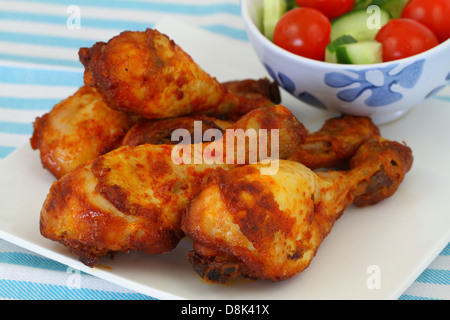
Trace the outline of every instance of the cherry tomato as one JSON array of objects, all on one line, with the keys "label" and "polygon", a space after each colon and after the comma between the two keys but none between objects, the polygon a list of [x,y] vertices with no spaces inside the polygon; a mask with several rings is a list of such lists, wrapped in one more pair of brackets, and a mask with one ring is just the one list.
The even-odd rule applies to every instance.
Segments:
[{"label": "cherry tomato", "polygon": [[375,39],[383,45],[383,61],[391,61],[411,56],[427,50],[439,44],[438,39],[430,29],[415,20],[409,19],[392,19],[378,32]]},{"label": "cherry tomato", "polygon": [[325,15],[331,20],[342,15],[347,12],[352,10],[355,4],[355,0],[296,0],[297,5],[300,7],[310,7],[316,9],[321,12]]},{"label": "cherry tomato", "polygon": [[288,51],[301,56],[317,60],[323,61],[325,56],[325,50],[330,41],[331,28],[331,24],[328,18],[316,9],[303,7],[293,9],[284,14],[278,22],[274,31],[274,43],[279,46]]},{"label": "cherry tomato", "polygon": [[402,18],[409,18],[420,22],[425,25],[434,32],[440,42],[442,42],[450,38],[450,0],[410,0],[403,9],[402,14]]}]

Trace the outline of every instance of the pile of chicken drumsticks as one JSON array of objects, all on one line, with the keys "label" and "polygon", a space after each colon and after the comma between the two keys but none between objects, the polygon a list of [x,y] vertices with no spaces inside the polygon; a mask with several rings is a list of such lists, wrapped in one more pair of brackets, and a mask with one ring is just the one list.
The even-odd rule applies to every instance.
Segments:
[{"label": "pile of chicken drumsticks", "polygon": [[[140,251],[150,254],[170,253],[185,236],[192,239],[193,246],[187,258],[201,278],[222,284],[235,277],[278,281],[290,278],[308,267],[323,240],[330,232],[334,223],[349,205],[364,206],[373,205],[393,195],[412,166],[413,158],[411,149],[404,144],[384,139],[370,118],[345,115],[328,119],[318,131],[310,133],[289,110],[280,104],[280,93],[276,84],[266,79],[247,79],[221,83],[204,71],[170,38],[156,30],[148,29],[144,31],[125,31],[106,42],[100,42],[79,51],[80,61],[85,67],[84,84],[76,93],[55,105],[51,111],[36,119],[31,144],[34,150],[39,150],[42,164],[55,178],[40,213],[40,232],[45,238],[62,243],[87,266],[94,267],[102,256],[119,252]],[[273,174],[262,174],[267,163],[261,154],[253,163],[247,155],[244,163],[207,163],[203,162],[173,163],[172,154],[179,142],[172,139],[173,131],[181,128],[192,134],[195,122],[200,122],[203,130],[214,129],[223,135],[214,141],[190,141],[189,147],[204,150],[214,144],[231,140],[230,129],[257,130],[265,129],[270,134],[262,141],[270,144],[272,129],[278,130],[279,154],[275,160],[278,170]],[[237,153],[226,149],[222,153],[235,158]]]}]

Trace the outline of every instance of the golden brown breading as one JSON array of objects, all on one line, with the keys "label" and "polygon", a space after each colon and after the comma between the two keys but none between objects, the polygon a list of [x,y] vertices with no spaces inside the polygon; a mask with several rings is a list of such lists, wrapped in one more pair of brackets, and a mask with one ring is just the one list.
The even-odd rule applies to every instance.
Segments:
[{"label": "golden brown breading", "polygon": [[[123,138],[122,145],[134,146],[142,144],[177,144],[180,142],[172,139],[172,133],[178,129],[183,129],[187,130],[193,139],[189,139],[189,143],[200,142],[207,142],[200,138],[198,142],[194,140],[196,124],[200,128],[201,138],[203,138],[205,131],[209,129],[216,129],[223,133],[225,129],[233,125],[233,122],[218,119],[206,116],[185,116],[181,117],[160,119],[143,119],[132,127]],[[184,141],[181,143],[185,143],[188,141]]]},{"label": "golden brown breading", "polygon": [[36,119],[33,134],[30,140],[32,148],[40,151],[40,155],[43,166],[51,172],[58,179],[76,167],[111,150],[119,145],[123,137],[134,122],[129,116],[119,111],[112,110],[106,106],[97,92],[87,86],[83,86],[74,94],[54,106],[51,111]]},{"label": "golden brown breading", "polygon": [[[330,232],[335,222],[350,204],[365,205],[376,203],[392,195],[398,187],[412,163],[412,154],[410,149],[405,145],[375,137],[361,147],[356,154],[350,171],[323,171],[315,172],[298,162],[287,160],[279,160],[279,171],[273,175],[264,175],[260,173],[264,165],[254,164],[225,171],[216,170],[215,175],[192,202],[182,219],[182,229],[194,242],[192,251],[188,254],[188,258],[194,269],[201,277],[207,280],[221,283],[238,276],[278,281],[290,278],[308,267],[323,240]],[[380,183],[377,177],[379,172],[383,172],[383,179]]]},{"label": "golden brown breading", "polygon": [[327,168],[339,168],[348,167],[349,160],[363,143],[374,136],[380,135],[379,128],[374,124],[370,118],[347,115],[329,119],[325,122],[321,129],[308,135],[304,144],[302,144],[290,160],[296,161],[301,163],[312,169]]},{"label": "golden brown breading", "polygon": [[245,114],[255,109],[280,104],[281,98],[278,85],[274,82],[270,81],[266,78],[256,80],[252,79],[238,80],[225,82],[221,83],[226,87],[227,92],[222,102],[217,106],[209,110],[202,112],[206,115],[227,120],[235,121]]},{"label": "golden brown breading", "polygon": [[251,79],[238,80],[223,82],[223,84],[227,89],[230,93],[238,95],[243,96],[250,99],[261,99],[265,98],[275,104],[281,103],[281,97],[278,85],[274,82],[266,78],[262,78],[257,80]]},{"label": "golden brown breading", "polygon": [[223,84],[229,92],[233,94],[236,99],[238,105],[245,106],[239,109],[240,113],[234,112],[230,113],[226,110],[222,108],[222,113],[217,115],[225,119],[221,119],[200,113],[191,115],[172,118],[156,119],[142,119],[130,129],[124,138],[122,144],[132,146],[146,143],[153,144],[173,144],[178,142],[171,139],[172,133],[177,129],[185,129],[189,131],[192,137],[194,137],[194,127],[195,121],[201,121],[202,127],[202,134],[209,129],[218,129],[223,131],[232,125],[236,116],[241,116],[246,113],[263,105],[269,106],[280,101],[280,93],[277,85],[266,78],[256,80],[252,79],[239,80],[224,82]]},{"label": "golden brown breading", "polygon": [[411,169],[413,162],[413,157],[412,150],[404,144],[387,140],[379,136],[374,136],[363,144],[358,150],[356,154],[350,159],[350,172],[359,174],[359,181],[353,202],[357,206],[365,206],[375,204],[393,195],[400,185],[403,180],[406,173]]},{"label": "golden brown breading", "polygon": [[255,108],[275,104],[261,97],[237,95],[228,91],[226,87],[199,67],[187,53],[165,35],[153,29],[148,29],[144,32],[138,31],[125,31],[106,42],[98,42],[90,48],[81,48],[79,52],[80,60],[86,68],[84,78],[85,84],[95,87],[99,92],[109,107],[118,110],[133,113],[144,118],[158,118],[175,117],[195,113],[201,113],[241,115]]},{"label": "golden brown breading", "polygon": [[[184,235],[181,229],[181,216],[192,198],[201,190],[207,175],[217,168],[230,168],[238,165],[236,160],[232,163],[207,163],[196,151],[197,145],[189,145],[189,149],[191,162],[178,164],[173,159],[173,150],[179,145],[155,145],[145,144],[133,147],[122,146],[72,171],[53,184],[41,211],[40,226],[41,234],[46,238],[63,243],[87,265],[94,266],[100,257],[109,252],[136,250],[152,253],[162,253],[172,250]],[[222,138],[210,143],[199,144],[201,152],[212,145],[220,147],[225,158],[228,151],[225,147],[227,142],[231,141],[229,134],[233,135],[233,129],[266,129],[270,132],[266,140],[271,143],[271,129],[280,129],[280,157],[289,158],[306,137],[306,128],[282,105],[254,110],[244,116],[225,132]],[[238,150],[231,149],[235,159]],[[195,159],[201,160],[197,165]]]}]

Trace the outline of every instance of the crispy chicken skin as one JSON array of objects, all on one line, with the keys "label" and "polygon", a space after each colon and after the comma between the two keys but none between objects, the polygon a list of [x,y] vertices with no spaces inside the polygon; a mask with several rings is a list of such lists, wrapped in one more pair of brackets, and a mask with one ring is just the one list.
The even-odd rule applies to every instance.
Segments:
[{"label": "crispy chicken skin", "polygon": [[[321,171],[315,172],[298,162],[287,160],[279,160],[279,171],[273,175],[261,175],[262,164],[254,164],[225,171],[217,170],[214,175],[198,196],[194,198],[182,219],[182,228],[188,237],[194,240],[193,250],[188,254],[188,258],[194,269],[205,280],[221,283],[238,276],[275,281],[287,279],[297,274],[309,266],[321,243],[331,230],[335,222],[349,205],[354,204],[362,206],[376,203],[392,195],[410,168],[413,160],[411,150],[405,145],[375,137],[364,144],[355,154],[350,171]],[[383,179],[376,178],[382,172]]]},{"label": "crispy chicken skin", "polygon": [[[142,119],[130,129],[124,138],[122,144],[132,146],[146,143],[153,144],[173,144],[179,142],[171,140],[172,132],[178,129],[185,129],[189,131],[192,137],[194,137],[194,131],[195,121],[201,121],[203,133],[209,129],[217,129],[223,131],[234,123],[237,113],[229,114],[223,108],[223,113],[215,115],[222,117],[220,118],[205,115],[201,113],[196,115],[182,116],[173,118],[155,119]],[[252,100],[255,106],[241,110],[242,113],[253,110],[260,104],[270,106],[271,104],[280,102],[280,95],[278,87],[275,82],[271,82],[267,78],[257,79],[258,80],[250,79],[239,80],[224,82],[223,84],[228,90],[234,94],[237,100]],[[239,104],[248,106],[253,104],[241,101]],[[269,101],[268,103],[263,101]]]},{"label": "crispy chicken skin", "polygon": [[40,155],[43,166],[47,169],[58,179],[68,172],[87,161],[95,158],[111,150],[120,144],[124,136],[133,124],[133,120],[127,115],[119,111],[113,110],[107,107],[98,93],[87,86],[83,86],[74,94],[54,106],[52,110],[35,120],[33,134],[30,140],[32,148],[40,151]]},{"label": "crispy chicken skin", "polygon": [[79,53],[80,60],[85,67],[85,73],[84,78],[85,84],[96,88],[110,108],[135,114],[145,118],[158,118],[175,117],[195,113],[203,113],[237,115],[242,115],[255,108],[274,104],[268,99],[250,97],[229,92],[226,87],[208,74],[185,52],[173,41],[163,34],[150,28],[145,31],[125,31],[106,42],[98,42],[90,48],[80,48]]},{"label": "crispy chicken skin", "polygon": [[202,113],[210,116],[226,120],[235,121],[245,114],[254,109],[276,105],[281,103],[281,97],[278,86],[276,82],[270,81],[266,78],[256,80],[252,79],[239,80],[223,82],[223,84],[227,91],[224,100],[217,106]]},{"label": "crispy chicken skin", "polygon": [[[180,142],[172,139],[172,134],[175,130],[184,129],[188,131],[190,135],[189,143],[206,142],[202,139],[199,141],[195,141],[195,133],[196,125],[200,124],[201,134],[202,138],[208,129],[216,129],[223,133],[225,129],[232,126],[233,122],[205,116],[198,116],[188,116],[160,119],[143,119],[132,127],[123,138],[122,145],[134,146],[142,144],[177,144]],[[182,143],[187,143],[188,141],[182,141]]]},{"label": "crispy chicken skin", "polygon": [[[34,123],[34,130],[30,142],[33,149],[39,150],[43,166],[53,174],[55,178],[59,178],[79,165],[95,158],[123,144],[132,145],[147,143],[154,144],[173,143],[170,139],[172,131],[181,128],[193,131],[195,120],[202,121],[203,130],[214,128],[222,130],[232,125],[234,121],[215,118],[200,114],[191,116],[161,119],[145,119],[129,115],[123,112],[110,109],[102,100],[96,90],[88,86],[83,86],[74,94],[54,106],[51,111],[36,119]],[[237,97],[244,97],[241,99],[252,99],[256,104],[264,100],[271,99],[277,100],[278,87],[267,79],[247,79],[225,82],[224,86],[233,90]],[[224,113],[220,116],[234,118],[236,114],[230,115]]]},{"label": "crispy chicken skin", "polygon": [[[227,169],[237,166],[237,161],[230,164],[213,163],[208,165],[205,160],[196,165],[198,154],[194,148],[194,144],[188,146],[194,159],[189,163],[178,164],[172,160],[172,151],[177,145],[156,145],[145,144],[132,147],[122,146],[70,172],[53,184],[41,210],[40,221],[40,231],[44,237],[64,244],[88,266],[93,266],[98,262],[98,258],[110,252],[128,251],[132,250],[141,251],[151,254],[168,252],[173,249],[184,235],[181,229],[181,216],[193,197],[200,192],[208,174],[219,168]],[[240,129],[280,129],[280,157],[289,158],[306,137],[306,130],[288,110],[280,105],[252,111],[236,122],[232,128]],[[220,146],[230,140],[227,130],[222,138],[210,143],[198,144],[203,151],[213,144]]]},{"label": "crispy chicken skin", "polygon": [[281,97],[278,86],[275,82],[271,81],[266,78],[262,78],[256,80],[252,79],[236,80],[223,82],[224,85],[230,93],[245,97],[251,99],[259,100],[265,99],[277,104],[281,103]]},{"label": "crispy chicken skin", "polygon": [[363,144],[356,153],[350,160],[350,171],[357,177],[358,181],[357,188],[354,195],[353,204],[360,207],[364,206],[373,205],[393,195],[399,187],[404,178],[405,174],[410,171],[413,163],[413,157],[411,149],[405,145],[400,143],[387,140],[379,136],[375,136]]},{"label": "crispy chicken skin", "polygon": [[355,153],[358,148],[366,141],[375,136],[380,136],[379,128],[374,124],[370,118],[347,115],[342,116],[328,119],[318,131],[309,134],[304,144],[302,144],[290,160],[297,161],[314,170],[321,168],[344,168],[348,167],[349,160]]}]

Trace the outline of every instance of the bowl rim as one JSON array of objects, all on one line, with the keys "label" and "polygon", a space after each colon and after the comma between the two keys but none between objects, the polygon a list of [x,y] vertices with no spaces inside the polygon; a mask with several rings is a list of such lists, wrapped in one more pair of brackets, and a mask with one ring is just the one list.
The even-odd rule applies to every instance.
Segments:
[{"label": "bowl rim", "polygon": [[294,54],[276,45],[264,36],[251,17],[249,10],[251,2],[257,0],[240,0],[240,6],[241,16],[248,32],[253,34],[257,37],[259,41],[262,41],[263,45],[269,48],[279,54],[284,55],[293,60],[303,63],[307,63],[315,65],[319,67],[328,67],[346,69],[370,68],[371,67],[376,68],[385,67],[401,63],[407,63],[425,58],[431,55],[437,54],[443,50],[450,49],[450,39],[449,39],[430,49],[421,53],[408,57],[391,61],[369,64],[344,64],[332,63],[324,61],[316,60]]}]

